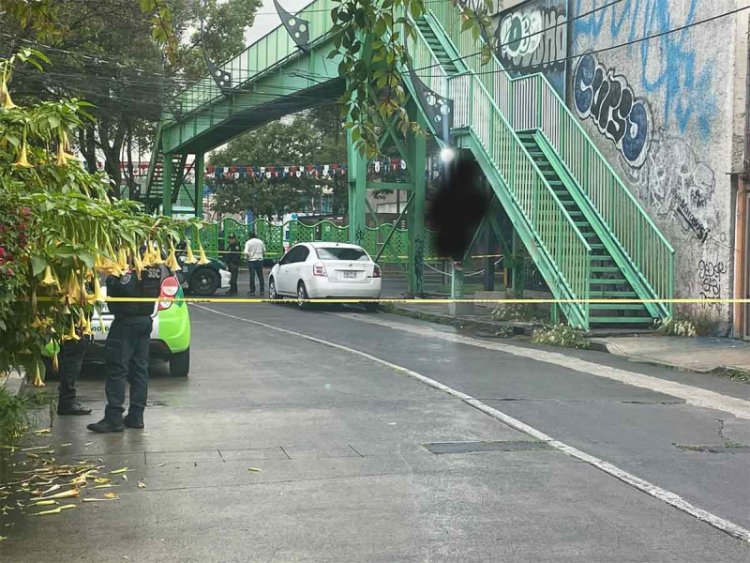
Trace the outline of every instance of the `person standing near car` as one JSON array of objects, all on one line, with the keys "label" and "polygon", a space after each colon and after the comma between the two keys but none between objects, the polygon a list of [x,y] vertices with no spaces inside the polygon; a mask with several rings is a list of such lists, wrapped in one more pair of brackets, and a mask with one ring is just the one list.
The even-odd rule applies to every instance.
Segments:
[{"label": "person standing near car", "polygon": [[58,354],[58,365],[57,372],[59,377],[57,414],[61,416],[74,415],[87,415],[91,414],[91,409],[83,406],[77,400],[76,382],[81,372],[85,355],[91,343],[91,336],[82,333],[81,328],[76,328],[78,339],[65,340],[60,346],[60,350]]},{"label": "person standing near car", "polygon": [[241,259],[241,249],[240,244],[234,234],[230,234],[228,238],[228,245],[226,250],[225,261],[231,275],[230,284],[228,295],[236,295],[238,292],[238,287],[237,282]]},{"label": "person standing near car", "polygon": [[266,249],[265,245],[262,240],[256,237],[255,233],[251,231],[249,240],[245,243],[244,254],[248,264],[248,268],[250,276],[249,289],[248,295],[255,295],[255,276],[257,275],[259,282],[260,295],[264,296],[264,285],[263,260]]},{"label": "person standing near car", "polygon": [[[136,301],[132,302],[109,302],[108,307],[114,318],[107,336],[105,347],[106,377],[105,390],[107,402],[103,419],[86,427],[90,430],[98,433],[121,432],[125,426],[140,429],[144,427],[143,416],[148,394],[149,347],[152,328],[152,316],[155,306],[154,301]],[[143,269],[139,275],[130,269],[121,276],[110,275],[106,281],[107,297],[136,298],[158,298],[165,267],[154,265]],[[126,390],[128,382],[130,386],[130,401],[128,414],[123,418]]]}]

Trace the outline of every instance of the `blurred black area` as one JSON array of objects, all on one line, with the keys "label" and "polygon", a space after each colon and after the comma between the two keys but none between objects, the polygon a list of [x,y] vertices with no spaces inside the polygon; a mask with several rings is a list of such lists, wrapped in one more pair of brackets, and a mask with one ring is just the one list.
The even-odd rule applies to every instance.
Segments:
[{"label": "blurred black area", "polygon": [[427,203],[427,225],[436,235],[435,245],[439,256],[450,257],[455,261],[462,260],[475,232],[488,209],[490,198],[483,189],[482,174],[480,167],[472,157],[458,153],[452,162],[444,166],[438,188],[429,199]]}]

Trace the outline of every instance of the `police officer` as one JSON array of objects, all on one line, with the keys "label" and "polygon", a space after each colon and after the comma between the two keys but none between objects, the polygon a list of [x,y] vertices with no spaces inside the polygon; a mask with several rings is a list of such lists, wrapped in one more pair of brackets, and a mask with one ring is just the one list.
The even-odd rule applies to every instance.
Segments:
[{"label": "police officer", "polygon": [[[156,306],[153,301],[133,302],[109,302],[109,310],[114,316],[105,344],[106,378],[105,390],[107,401],[104,419],[87,426],[89,430],[100,433],[121,432],[125,426],[140,429],[144,427],[143,414],[147,402],[150,336],[152,329],[152,315]],[[112,275],[106,279],[107,295],[111,297],[134,298],[155,298],[159,297],[162,278],[169,273],[167,267],[154,265],[146,268],[139,274],[129,270],[120,277]],[[130,383],[130,403],[128,413],[123,419],[124,406],[127,383]]]},{"label": "police officer", "polygon": [[58,357],[59,362],[58,371],[59,378],[57,414],[61,416],[70,415],[87,415],[91,414],[91,409],[81,405],[77,400],[76,382],[81,372],[84,357],[91,343],[91,337],[77,329],[79,339],[65,341],[61,345]]},{"label": "police officer", "polygon": [[230,287],[228,295],[237,295],[238,291],[238,287],[237,283],[239,270],[241,261],[241,246],[234,234],[230,234],[228,238],[227,254],[225,256],[225,261],[231,274]]}]

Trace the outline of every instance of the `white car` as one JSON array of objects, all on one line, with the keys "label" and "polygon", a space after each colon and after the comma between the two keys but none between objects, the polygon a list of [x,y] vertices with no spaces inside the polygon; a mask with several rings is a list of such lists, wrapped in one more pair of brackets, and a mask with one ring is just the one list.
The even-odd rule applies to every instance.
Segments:
[{"label": "white car", "polygon": [[[269,295],[271,299],[278,299],[284,296],[297,297],[300,307],[304,307],[306,299],[355,299],[372,300],[380,298],[382,277],[381,269],[361,246],[350,244],[325,242],[299,243],[291,248],[272,269],[269,278]],[[369,310],[376,310],[377,303],[367,302],[364,306]]]}]

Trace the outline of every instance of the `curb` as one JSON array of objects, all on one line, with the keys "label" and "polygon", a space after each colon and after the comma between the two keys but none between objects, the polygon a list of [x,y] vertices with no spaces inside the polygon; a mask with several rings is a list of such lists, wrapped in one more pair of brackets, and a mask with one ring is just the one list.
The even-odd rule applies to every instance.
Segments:
[{"label": "curb", "polygon": [[489,332],[496,336],[500,333],[506,336],[530,336],[537,327],[536,325],[532,325],[510,322],[484,321],[480,320],[463,318],[439,313],[428,313],[404,308],[394,305],[390,310],[386,309],[385,312],[390,312],[398,315],[434,323],[453,326],[459,328],[466,328],[482,330]]}]

